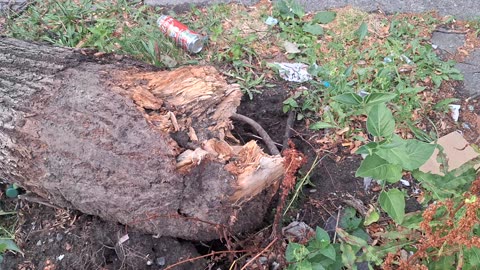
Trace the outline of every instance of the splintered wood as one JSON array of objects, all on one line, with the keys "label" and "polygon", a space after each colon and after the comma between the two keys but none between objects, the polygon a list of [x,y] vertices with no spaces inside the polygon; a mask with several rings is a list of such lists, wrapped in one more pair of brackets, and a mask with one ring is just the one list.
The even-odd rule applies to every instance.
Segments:
[{"label": "splintered wood", "polygon": [[217,71],[214,67],[206,66],[189,66],[170,71],[129,73],[120,75],[123,86],[132,91],[131,97],[138,106],[144,110],[146,119],[155,127],[165,132],[187,131],[191,141],[206,140],[213,136],[222,139],[233,138],[230,132],[232,128],[230,117],[236,110],[240,103],[242,94],[238,85],[229,85]]},{"label": "splintered wood", "polygon": [[246,200],[253,197],[280,180],[284,173],[283,158],[279,156],[269,156],[253,141],[241,146],[231,133],[233,126],[230,118],[235,112],[241,101],[242,93],[237,85],[229,85],[213,66],[188,66],[171,71],[149,72],[130,72],[126,74],[121,74],[122,87],[130,91],[132,99],[143,112],[146,119],[154,128],[167,133],[182,133],[189,139],[182,146],[177,145],[178,153],[176,167],[178,171],[185,174],[202,162],[213,161],[225,164],[225,169],[236,177],[235,192],[230,197],[230,201],[235,202]]}]

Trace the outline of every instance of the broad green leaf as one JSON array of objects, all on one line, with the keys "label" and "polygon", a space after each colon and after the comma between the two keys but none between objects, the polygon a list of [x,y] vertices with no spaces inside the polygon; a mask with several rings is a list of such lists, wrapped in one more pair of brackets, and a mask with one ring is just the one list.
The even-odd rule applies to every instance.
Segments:
[{"label": "broad green leaf", "polygon": [[327,247],[321,250],[320,249],[320,254],[321,254],[334,261],[336,260],[336,253],[334,247],[332,245],[328,245]]},{"label": "broad green leaf", "polygon": [[412,124],[411,123],[407,123],[407,124],[409,128],[418,140],[429,143],[434,141],[434,139],[428,134],[424,131],[416,127]]},{"label": "broad green leaf", "polygon": [[304,260],[302,261],[297,263],[296,266],[296,270],[314,270],[310,261],[306,260]]},{"label": "broad green leaf", "polygon": [[321,228],[317,226],[316,229],[316,240],[324,241],[328,243],[330,242],[330,238],[327,232]]},{"label": "broad green leaf", "polygon": [[460,100],[457,98],[447,98],[440,101],[436,104],[435,103],[434,109],[437,110],[448,110],[448,105],[455,102],[457,102]]},{"label": "broad green leaf", "polygon": [[311,124],[309,128],[313,130],[317,130],[329,128],[335,128],[336,126],[332,124],[324,122],[318,122]]},{"label": "broad green leaf", "polygon": [[356,33],[357,33],[358,39],[359,37],[359,42],[362,42],[368,33],[368,24],[364,22],[362,22],[362,23]]},{"label": "broad green leaf", "polygon": [[387,192],[382,191],[379,197],[379,201],[380,205],[385,212],[398,224],[402,223],[405,216],[405,201],[404,194],[400,190],[396,189],[392,189]]},{"label": "broad green leaf", "polygon": [[332,99],[340,103],[348,105],[361,105],[363,100],[362,97],[357,94],[353,93],[345,93],[347,94],[343,94],[332,97]]},{"label": "broad green leaf", "polygon": [[327,24],[331,22],[335,19],[336,15],[336,13],[335,12],[327,11],[321,11],[323,12],[319,12],[314,16],[313,21],[322,24]]},{"label": "broad green leaf", "polygon": [[463,270],[470,270],[477,269],[477,268],[480,264],[480,249],[476,247],[473,247],[469,249],[468,248],[464,248],[464,254],[465,264]]},{"label": "broad green leaf", "polygon": [[352,231],[359,227],[359,226],[361,222],[361,218],[357,217],[356,214],[356,210],[352,207],[348,207],[344,209],[339,222],[339,227],[348,231]]},{"label": "broad green leaf", "polygon": [[301,19],[305,14],[304,10],[302,5],[301,5],[295,0],[279,0],[281,1],[277,1],[276,7],[279,11],[282,16],[285,17],[289,17],[293,18],[296,16]]},{"label": "broad green leaf", "polygon": [[368,114],[367,123],[367,128],[368,132],[374,136],[385,137],[389,137],[393,134],[395,127],[395,122],[391,111],[387,108],[385,104],[379,104],[372,106]]},{"label": "broad green leaf", "polygon": [[287,247],[285,256],[287,261],[290,262],[297,262],[302,260],[309,254],[309,250],[304,246],[300,244],[292,242],[290,242]]},{"label": "broad green leaf", "polygon": [[345,77],[349,77],[352,73],[353,69],[353,65],[350,65],[345,71],[344,73]]},{"label": "broad green leaf", "polygon": [[352,246],[351,246],[347,244],[343,243],[340,245],[340,249],[342,252],[342,256],[341,254],[342,261],[345,267],[346,267],[349,269],[353,269],[355,266],[355,262],[356,256],[354,251],[353,250]]},{"label": "broad green leaf", "polygon": [[419,223],[423,221],[422,212],[420,211],[416,211],[418,212],[412,212],[405,214],[405,217],[401,225],[404,227],[411,229],[419,229]]},{"label": "broad green leaf", "polygon": [[[422,187],[431,192],[432,192],[432,196],[436,199],[442,199],[449,198],[454,195],[462,193],[471,183],[476,177],[476,171],[474,168],[470,168],[465,171],[459,171],[463,166],[443,176],[429,173],[425,173],[418,170],[413,171],[412,176],[422,184]],[[473,165],[465,164],[471,166]]]},{"label": "broad green leaf", "polygon": [[413,170],[418,168],[422,166],[432,155],[436,147],[436,144],[427,143],[412,139],[408,139],[406,143],[406,152],[409,157],[408,161],[404,161],[402,164],[405,169],[409,170]]},{"label": "broad green leaf", "polygon": [[428,265],[428,269],[431,270],[438,270],[455,269],[455,256],[453,255],[449,256],[442,256],[436,261],[431,261]]},{"label": "broad green leaf", "polygon": [[341,239],[350,245],[358,247],[364,247],[368,245],[367,241],[359,237],[354,236],[348,233],[344,230],[341,228],[336,228],[336,231],[338,235],[339,235]]},{"label": "broad green leaf", "polygon": [[312,262],[311,265],[312,265],[312,269],[317,270],[326,270],[321,263],[316,263]]},{"label": "broad green leaf", "polygon": [[20,249],[12,239],[0,239],[0,253],[2,253],[6,251],[7,250],[15,251],[17,252],[21,252],[21,250]]},{"label": "broad green leaf", "polygon": [[351,231],[351,235],[359,238],[364,240],[364,241],[368,242],[368,241],[370,238],[370,236],[366,233],[364,229],[360,228],[358,228],[352,232]]},{"label": "broad green leaf", "polygon": [[322,35],[324,34],[324,30],[322,26],[318,24],[305,24],[302,28],[304,32],[309,33],[315,35]]},{"label": "broad green leaf", "polygon": [[404,167],[403,164],[408,161],[409,157],[406,150],[406,145],[405,141],[400,142],[402,143],[395,142],[397,143],[393,143],[394,147],[389,147],[389,144],[383,145],[386,147],[380,147],[376,152],[377,155],[386,160],[390,163],[396,164],[401,166]]},{"label": "broad green leaf", "polygon": [[396,164],[392,164],[381,158],[377,155],[373,154],[374,155],[367,156],[362,162],[355,175],[357,177],[370,177],[377,180],[385,180],[392,183],[399,181],[402,176],[402,170],[401,166]]},{"label": "broad green leaf", "polygon": [[364,222],[364,226],[367,226],[378,221],[380,217],[380,216],[377,210],[372,206],[371,206],[367,212],[365,218]]},{"label": "broad green leaf", "polygon": [[363,99],[365,100],[365,104],[369,105],[373,105],[383,103],[385,103],[395,98],[398,95],[391,93],[373,93],[368,95]]},{"label": "broad green leaf", "polygon": [[388,142],[386,141],[383,141],[379,142],[371,142],[360,147],[355,153],[358,154],[371,154],[375,152],[379,146],[383,145],[384,144]]},{"label": "broad green leaf", "polygon": [[402,140],[393,147],[392,148],[382,147],[376,152],[377,155],[386,160],[392,163],[400,165],[407,170],[412,171],[420,167],[431,157],[436,146],[435,144],[426,143],[411,139],[412,140]]}]

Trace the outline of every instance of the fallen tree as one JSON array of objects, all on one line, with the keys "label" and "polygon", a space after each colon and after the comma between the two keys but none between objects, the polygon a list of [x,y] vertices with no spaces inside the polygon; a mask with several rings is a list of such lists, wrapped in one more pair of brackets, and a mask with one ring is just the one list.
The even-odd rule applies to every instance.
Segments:
[{"label": "fallen tree", "polygon": [[272,197],[284,172],[283,159],[278,155],[268,155],[253,141],[241,146],[230,132],[233,128],[231,117],[237,117],[236,108],[240,103],[241,93],[236,85],[229,85],[212,66],[183,67],[172,71],[157,71],[126,63],[100,63],[76,51],[5,38],[0,38],[0,177],[16,184],[57,206],[72,208],[160,235],[200,240],[218,239],[225,232],[236,233],[250,230],[260,225]]}]

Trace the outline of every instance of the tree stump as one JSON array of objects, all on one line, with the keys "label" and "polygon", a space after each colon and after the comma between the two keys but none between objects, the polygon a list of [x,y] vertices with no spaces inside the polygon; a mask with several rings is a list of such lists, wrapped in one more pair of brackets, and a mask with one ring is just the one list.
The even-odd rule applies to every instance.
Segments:
[{"label": "tree stump", "polygon": [[241,93],[237,85],[228,85],[215,68],[207,66],[189,66],[170,71],[154,71],[132,64],[113,62],[102,64],[97,60],[73,50],[5,38],[0,38],[0,177],[17,184],[55,205],[71,208],[156,234],[195,240],[208,240],[223,237],[222,233],[238,233],[254,229],[259,226],[284,172],[282,157],[268,155],[253,141],[241,146],[230,132],[233,127],[230,118],[240,103]]}]

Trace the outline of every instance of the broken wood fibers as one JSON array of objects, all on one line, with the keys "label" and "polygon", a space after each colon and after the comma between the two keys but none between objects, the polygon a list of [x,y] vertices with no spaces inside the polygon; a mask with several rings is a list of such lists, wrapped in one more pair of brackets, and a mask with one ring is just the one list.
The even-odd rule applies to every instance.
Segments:
[{"label": "broken wood fibers", "polygon": [[187,134],[189,142],[183,148],[176,144],[177,160],[176,169],[183,173],[187,173],[202,162],[215,161],[225,163],[224,169],[237,177],[235,192],[230,197],[231,203],[251,198],[267,188],[278,188],[277,182],[284,174],[283,159],[279,156],[272,156],[265,154],[255,141],[251,141],[241,147],[231,132],[233,126],[230,118],[240,104],[242,93],[237,85],[229,85],[213,66],[188,66],[171,71],[149,72],[132,72],[122,73],[116,78],[122,82],[123,89],[130,89],[132,98],[139,108],[150,125],[161,132]]}]

